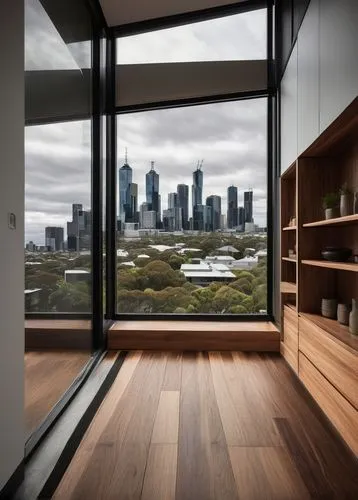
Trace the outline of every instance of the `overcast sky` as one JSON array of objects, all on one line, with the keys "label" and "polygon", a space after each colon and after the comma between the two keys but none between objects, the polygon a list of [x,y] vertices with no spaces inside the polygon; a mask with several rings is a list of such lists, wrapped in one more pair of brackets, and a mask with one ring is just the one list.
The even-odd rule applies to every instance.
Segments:
[{"label": "overcast sky", "polygon": [[[249,188],[254,190],[254,220],[261,225],[266,225],[266,98],[244,101],[129,114],[118,116],[118,168],[124,163],[124,147],[128,147],[128,161],[133,169],[133,181],[139,186],[139,204],[145,199],[145,174],[149,169],[151,160],[155,160],[155,168],[160,176],[160,193],[162,197],[162,209],[167,208],[167,194],[176,190],[177,183],[192,184],[192,174],[198,160],[204,159],[204,199],[211,194],[222,196],[222,211],[226,213],[227,186],[233,184],[239,187],[239,204],[243,203],[243,192]],[[90,181],[91,177],[90,144],[90,122],[69,122],[65,123],[27,127],[25,133],[26,179],[26,216],[26,241],[32,240],[39,244],[44,244],[44,228],[48,225],[66,226],[71,217],[71,203],[82,203],[85,209],[90,209]],[[266,57],[266,14],[261,11],[245,14],[122,39],[118,45],[118,63],[124,63],[209,60],[261,59]],[[30,70],[79,69],[88,67],[90,59],[88,43],[66,45],[37,0],[26,0],[26,68]]]}]

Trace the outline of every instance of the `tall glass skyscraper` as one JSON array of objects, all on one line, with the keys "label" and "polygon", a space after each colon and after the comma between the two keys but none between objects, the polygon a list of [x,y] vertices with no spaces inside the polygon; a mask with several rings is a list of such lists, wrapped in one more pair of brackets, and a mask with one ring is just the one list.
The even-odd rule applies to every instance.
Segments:
[{"label": "tall glass skyscraper", "polygon": [[119,219],[122,224],[132,218],[131,210],[132,202],[131,198],[132,192],[131,193],[132,177],[132,169],[129,165],[127,159],[127,153],[126,151],[125,161],[124,165],[119,169]]},{"label": "tall glass skyscraper", "polygon": [[211,231],[215,231],[221,228],[221,197],[216,195],[212,195],[206,198],[206,206],[211,208],[210,209],[210,229]]},{"label": "tall glass skyscraper", "polygon": [[244,199],[245,219],[245,223],[252,223],[253,221],[253,192],[251,189],[250,191],[244,192]]},{"label": "tall glass skyscraper", "polygon": [[227,192],[227,227],[230,229],[234,228],[238,226],[238,192],[237,187],[232,185],[228,187]]},{"label": "tall glass skyscraper", "polygon": [[188,185],[184,184],[178,184],[177,188],[178,200],[178,207],[180,207],[181,208],[183,229],[189,229],[189,189]]},{"label": "tall glass skyscraper", "polygon": [[198,165],[197,169],[193,172],[192,198],[192,202],[193,210],[196,205],[202,205],[202,201],[203,181],[203,173],[201,169],[201,166]]},{"label": "tall glass skyscraper", "polygon": [[159,175],[154,169],[154,161],[151,162],[151,167],[150,171],[146,175],[146,203],[150,206],[149,210],[157,212],[157,221],[160,222],[160,208],[159,185]]}]

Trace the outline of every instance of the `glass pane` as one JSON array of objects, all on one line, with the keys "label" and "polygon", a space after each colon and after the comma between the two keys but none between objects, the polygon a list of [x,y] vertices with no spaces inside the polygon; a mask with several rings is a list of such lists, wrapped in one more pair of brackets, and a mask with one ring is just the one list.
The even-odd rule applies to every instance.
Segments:
[{"label": "glass pane", "polygon": [[121,38],[117,39],[117,64],[134,64],[176,62],[244,60],[266,59],[267,55],[266,45],[267,41],[266,35],[267,31],[267,13],[266,9],[254,11],[175,27]]},{"label": "glass pane", "polygon": [[[26,322],[25,343],[25,417],[27,438],[39,426],[88,363],[92,349],[92,288],[91,249],[92,235],[91,198],[91,53],[92,48],[91,19],[84,0],[80,0],[66,13],[58,9],[58,2],[41,2],[37,0],[25,0],[25,49],[26,118],[25,137],[25,297]],[[74,26],[74,19],[82,20]]]},{"label": "glass pane", "polygon": [[117,309],[118,313],[145,314],[262,314],[266,313],[267,286],[267,100],[262,98],[228,103],[222,103],[118,115],[118,156]]}]

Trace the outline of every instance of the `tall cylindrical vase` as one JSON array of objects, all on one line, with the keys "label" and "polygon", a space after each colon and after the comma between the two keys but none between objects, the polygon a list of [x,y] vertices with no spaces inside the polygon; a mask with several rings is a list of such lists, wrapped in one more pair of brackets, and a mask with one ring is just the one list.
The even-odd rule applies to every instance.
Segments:
[{"label": "tall cylindrical vase", "polygon": [[353,207],[352,198],[351,194],[341,194],[340,201],[340,216],[342,217],[350,215],[353,213]]},{"label": "tall cylindrical vase", "polygon": [[355,335],[358,335],[358,314],[357,301],[356,299],[352,299],[352,311],[350,312],[349,321],[349,332]]}]

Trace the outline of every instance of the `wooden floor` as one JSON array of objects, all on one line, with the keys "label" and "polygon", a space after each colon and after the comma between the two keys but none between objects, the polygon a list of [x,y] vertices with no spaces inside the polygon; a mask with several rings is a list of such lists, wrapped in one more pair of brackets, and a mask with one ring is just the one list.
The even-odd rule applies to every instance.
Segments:
[{"label": "wooden floor", "polygon": [[162,500],[181,499],[196,500],[219,499],[282,499],[358,499],[358,463],[332,431],[282,359],[278,355],[229,352],[175,353],[143,352],[138,351],[129,353],[113,385],[91,424],[53,498],[62,499],[129,499]]},{"label": "wooden floor", "polygon": [[72,351],[29,351],[25,353],[25,421],[27,437],[39,425],[67,389],[79,374],[90,358],[90,352]]}]

